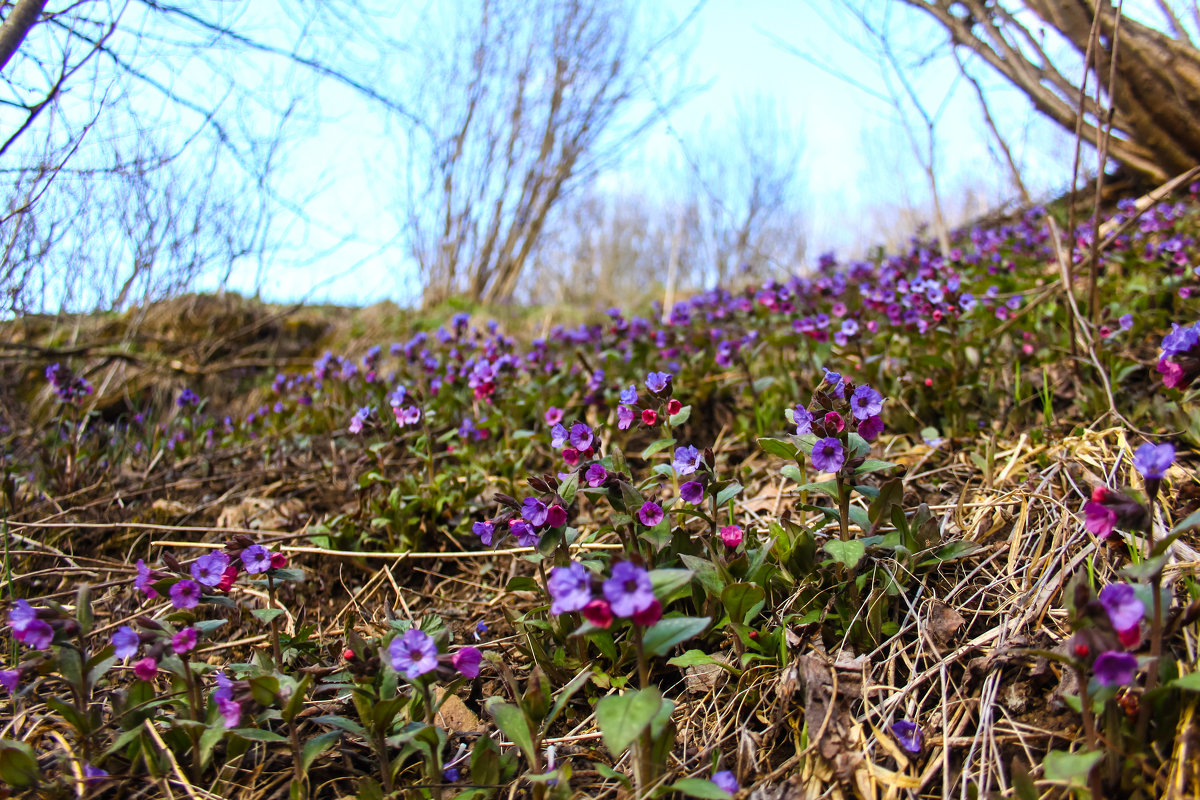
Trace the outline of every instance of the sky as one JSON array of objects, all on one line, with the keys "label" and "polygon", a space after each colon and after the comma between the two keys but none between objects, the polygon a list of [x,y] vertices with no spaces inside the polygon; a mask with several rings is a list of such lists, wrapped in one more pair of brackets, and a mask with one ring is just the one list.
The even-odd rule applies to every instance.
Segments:
[{"label": "sky", "polygon": [[[701,9],[689,34],[692,44],[689,72],[705,89],[651,130],[608,180],[628,191],[660,192],[663,164],[679,162],[680,141],[703,141],[705,131],[733,115],[738,104],[759,96],[770,99],[789,122],[804,154],[800,165],[803,209],[810,259],[828,250],[855,255],[883,238],[878,225],[895,216],[897,207],[927,205],[930,196],[923,173],[894,110],[871,95],[883,91],[879,65],[842,39],[862,35],[855,22],[839,11],[837,0],[709,0]],[[336,231],[353,231],[363,241],[343,246],[330,257],[289,270],[285,257],[265,278],[263,296],[289,300],[301,286],[312,300],[361,304],[389,298],[403,303],[416,295],[417,281],[399,243],[384,235],[394,217],[377,182],[401,168],[379,149],[378,130],[334,96],[326,99],[338,121],[334,127],[293,154],[302,175],[337,155],[340,177],[331,181],[327,171],[305,185],[326,187],[308,206],[309,213]],[[926,65],[913,79],[931,109],[950,97],[937,125],[937,170],[948,205],[957,207],[968,188],[993,200],[1012,195],[1005,173],[989,153],[975,97],[961,81],[953,82],[954,64],[946,57]],[[1010,144],[1029,162],[1037,190],[1048,193],[1065,180],[1062,164],[1046,154],[1056,141],[1046,126],[1033,122],[1023,100],[997,77],[984,78],[999,113],[1011,121],[1017,139]],[[938,28],[906,14],[893,24],[906,37],[926,42],[944,39]],[[682,18],[693,5],[690,0],[660,0],[669,11]],[[312,232],[313,243],[327,238]]]}]

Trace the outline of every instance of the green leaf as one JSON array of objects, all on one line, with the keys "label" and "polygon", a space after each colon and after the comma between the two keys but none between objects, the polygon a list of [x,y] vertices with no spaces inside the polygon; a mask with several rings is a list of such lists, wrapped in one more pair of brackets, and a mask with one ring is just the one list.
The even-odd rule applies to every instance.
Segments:
[{"label": "green leaf", "polygon": [[860,474],[884,470],[901,466],[897,464],[876,459],[867,459],[855,469],[855,474]]},{"label": "green leaf", "polygon": [[1188,673],[1168,682],[1167,686],[1191,691],[1196,691],[1200,692],[1200,672]]},{"label": "green leaf", "polygon": [[675,438],[668,437],[656,441],[652,443],[643,450],[640,457],[643,459],[648,459],[655,454],[669,447],[673,446],[676,442]]},{"label": "green leaf", "polygon": [[532,578],[528,576],[514,576],[507,584],[505,588],[505,592],[517,592],[521,591],[536,592],[540,591],[540,585]]},{"label": "green leaf", "polygon": [[835,562],[843,564],[848,568],[853,569],[865,554],[865,546],[858,540],[852,539],[847,541],[835,540],[828,541],[824,545],[824,549]]},{"label": "green leaf", "polygon": [[1172,528],[1172,533],[1179,533],[1187,531],[1200,526],[1200,510],[1194,512]]},{"label": "green leaf", "polygon": [[485,707],[495,720],[499,728],[524,754],[529,764],[534,764],[536,760],[536,748],[524,713],[518,706],[504,702],[499,697],[493,697],[488,700]]},{"label": "green leaf", "polygon": [[799,451],[793,443],[783,440],[771,438],[759,438],[757,441],[761,449],[771,455],[791,460],[795,460]]},{"label": "green leaf", "polygon": [[265,609],[252,609],[251,612],[253,616],[265,624],[269,624],[270,622],[284,613],[283,609],[277,608],[269,608]]},{"label": "green leaf", "polygon": [[1085,786],[1088,774],[1103,756],[1103,751],[1083,751],[1072,753],[1054,750],[1048,753],[1043,763],[1045,778],[1050,781]]},{"label": "green leaf", "polygon": [[818,492],[828,495],[836,500],[838,496],[837,480],[827,480],[825,481],[804,483],[791,491],[796,492]]},{"label": "green leaf", "polygon": [[716,505],[719,507],[723,506],[739,494],[743,488],[741,484],[735,482],[719,492],[716,498]]},{"label": "green leaf", "polygon": [[253,728],[235,728],[231,732],[243,738],[251,741],[270,742],[288,742],[287,737],[275,732],[269,730]]},{"label": "green leaf", "polygon": [[324,715],[312,718],[312,722],[319,724],[332,725],[336,727],[365,739],[369,740],[369,735],[363,726],[358,722],[339,715]]},{"label": "green leaf", "polygon": [[780,475],[798,484],[803,484],[806,480],[798,466],[794,464],[789,464],[780,469]]},{"label": "green leaf", "polygon": [[562,499],[566,507],[569,507],[577,493],[579,480],[579,473],[573,471],[570,476],[558,486],[558,494]]},{"label": "green leaf", "polygon": [[762,587],[752,583],[740,582],[727,585],[721,594],[721,600],[731,620],[738,623],[745,624],[762,609],[765,599],[765,592]]},{"label": "green leaf", "polygon": [[662,697],[657,687],[651,686],[640,690],[627,692],[621,695],[609,695],[597,701],[595,715],[597,724],[601,731],[604,743],[614,758],[618,758],[651,723],[662,705]]},{"label": "green leaf", "polygon": [[734,797],[710,780],[698,778],[684,778],[667,787],[669,790],[679,792],[687,796],[715,800],[723,800]]},{"label": "green leaf", "polygon": [[670,568],[652,569],[649,573],[655,595],[664,606],[669,602],[674,593],[689,586],[696,574],[690,569]]},{"label": "green leaf", "polygon": [[689,403],[689,405],[682,407],[680,411],[675,414],[669,416],[668,421],[672,427],[677,427],[687,422],[691,414],[692,407]]},{"label": "green leaf", "polygon": [[322,733],[306,741],[302,747],[301,760],[302,771],[307,772],[310,768],[315,759],[337,742],[341,735],[340,731],[335,730]]},{"label": "green leaf", "polygon": [[35,785],[41,778],[40,768],[32,750],[26,743],[5,739],[0,739],[0,781],[8,785],[16,787],[25,787]]},{"label": "green leaf", "polygon": [[657,623],[646,630],[643,636],[643,646],[647,655],[662,656],[673,646],[703,632],[711,622],[711,617],[664,617]]},{"label": "green leaf", "polygon": [[691,649],[667,661],[668,664],[682,668],[697,666],[704,666],[715,665],[733,674],[740,674],[740,670],[699,649]]},{"label": "green leaf", "polygon": [[555,721],[573,695],[586,685],[592,674],[590,669],[585,668],[563,687],[558,692],[550,711],[543,722],[542,727],[547,728]]},{"label": "green leaf", "polygon": [[312,673],[305,673],[299,682],[294,686],[291,694],[282,710],[282,718],[284,722],[290,723],[303,707],[303,703],[313,679]]}]

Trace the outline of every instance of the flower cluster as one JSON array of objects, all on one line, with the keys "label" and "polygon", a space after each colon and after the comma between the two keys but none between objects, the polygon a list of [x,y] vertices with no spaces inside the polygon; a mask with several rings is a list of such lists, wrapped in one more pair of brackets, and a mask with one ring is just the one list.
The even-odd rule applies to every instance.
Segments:
[{"label": "flower cluster", "polygon": [[[1110,538],[1116,528],[1133,531],[1145,529],[1149,521],[1149,513],[1143,504],[1126,494],[1102,485],[1094,488],[1090,500],[1083,506],[1085,528],[1100,538]],[[1156,495],[1159,484],[1175,458],[1175,447],[1169,443],[1143,443],[1135,453],[1133,459],[1134,466],[1142,476],[1150,496]]]},{"label": "flower cluster", "polygon": [[572,561],[568,566],[552,568],[547,587],[551,600],[550,612],[557,615],[578,612],[591,624],[601,628],[610,628],[615,618],[630,618],[633,623],[646,627],[654,625],[662,616],[662,606],[655,596],[649,572],[633,562],[623,561],[613,564],[610,577],[600,582],[584,565]]},{"label": "flower cluster", "polygon": [[1146,608],[1133,586],[1125,583],[1107,584],[1094,599],[1085,582],[1079,581],[1075,589],[1076,620],[1080,628],[1074,635],[1069,645],[1070,656],[1089,666],[1098,683],[1105,686],[1117,686],[1129,684],[1138,667],[1137,658],[1129,651],[1137,648],[1142,639],[1142,622],[1146,615]]},{"label": "flower cluster", "polygon": [[648,428],[658,424],[662,414],[669,416],[679,413],[682,409],[682,403],[671,396],[673,375],[665,372],[650,372],[645,379],[645,384],[650,394],[645,407],[639,408],[639,395],[636,385],[632,384],[619,392],[618,429],[627,430],[637,421]]},{"label": "flower cluster", "polygon": [[[785,412],[796,428],[796,436],[809,435],[819,437],[813,445],[811,460],[814,466],[822,472],[837,473],[856,459],[847,460],[850,433],[855,432],[867,442],[873,441],[883,432],[884,426],[881,415],[884,399],[879,392],[864,384],[856,387],[836,372],[827,371],[810,407],[798,406]],[[842,413],[848,409],[849,419]]]},{"label": "flower cluster", "polygon": [[62,403],[74,403],[93,393],[93,388],[87,380],[56,362],[45,369],[45,376],[55,394]]},{"label": "flower cluster", "polygon": [[1163,338],[1161,345],[1161,354],[1157,363],[1157,370],[1162,376],[1164,385],[1170,388],[1187,389],[1200,375],[1200,321],[1189,327],[1182,327],[1176,323],[1172,323],[1172,331]]},{"label": "flower cluster", "polygon": [[461,647],[451,654],[439,654],[434,638],[420,629],[410,628],[401,635],[392,639],[388,646],[388,653],[392,668],[408,680],[412,681],[439,668],[451,678],[455,672],[467,678],[476,678],[481,670],[482,652],[474,646]]}]

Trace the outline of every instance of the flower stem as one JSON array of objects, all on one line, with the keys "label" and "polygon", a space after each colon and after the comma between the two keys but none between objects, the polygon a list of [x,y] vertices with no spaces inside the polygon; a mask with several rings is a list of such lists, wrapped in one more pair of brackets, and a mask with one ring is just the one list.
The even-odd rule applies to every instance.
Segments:
[{"label": "flower stem", "polygon": [[[277,669],[282,668],[281,649],[279,639],[278,614],[269,621],[270,628],[273,658]],[[275,585],[273,578],[272,571],[268,568],[267,573],[268,589],[270,608],[277,609]]]}]

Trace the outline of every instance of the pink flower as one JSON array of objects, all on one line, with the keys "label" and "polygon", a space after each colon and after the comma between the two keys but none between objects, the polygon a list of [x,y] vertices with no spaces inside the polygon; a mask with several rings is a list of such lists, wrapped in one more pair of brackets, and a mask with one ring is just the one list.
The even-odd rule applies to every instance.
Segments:
[{"label": "pink flower", "polygon": [[158,670],[158,666],[155,658],[149,656],[136,662],[133,666],[133,670],[136,677],[143,681],[151,681],[156,677]]},{"label": "pink flower", "polygon": [[482,658],[481,650],[471,645],[460,649],[451,655],[451,661],[454,667],[465,677],[473,679],[479,675]]},{"label": "pink flower", "polygon": [[663,610],[660,602],[655,598],[651,604],[644,609],[635,613],[630,617],[635,624],[645,627],[651,627],[660,620],[663,614]]},{"label": "pink flower", "polygon": [[179,631],[172,639],[172,649],[177,654],[184,654],[194,649],[197,643],[197,632],[195,628],[189,626]]},{"label": "pink flower", "polygon": [[1090,501],[1084,506],[1085,522],[1085,528],[1100,538],[1107,538],[1111,536],[1116,522],[1116,512],[1096,501]]},{"label": "pink flower", "polygon": [[657,423],[657,413],[652,409],[647,408],[642,411],[641,416],[644,425],[651,426]]},{"label": "pink flower", "polygon": [[582,616],[593,625],[597,627],[606,629],[610,627],[614,619],[610,605],[607,600],[599,599],[593,599],[585,605],[581,612]]},{"label": "pink flower", "polygon": [[734,549],[743,542],[743,531],[741,527],[737,525],[731,525],[720,528],[720,537],[727,548]]}]

